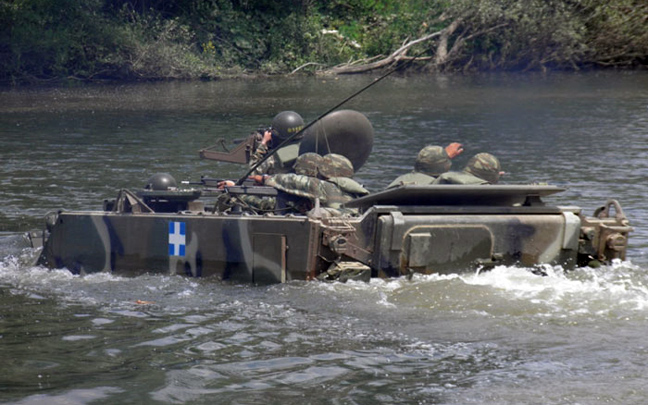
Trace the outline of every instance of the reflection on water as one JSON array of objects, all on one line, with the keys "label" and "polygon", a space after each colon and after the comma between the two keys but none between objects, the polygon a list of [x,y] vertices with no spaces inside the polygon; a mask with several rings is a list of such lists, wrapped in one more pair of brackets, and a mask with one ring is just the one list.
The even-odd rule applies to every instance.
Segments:
[{"label": "reflection on water", "polygon": [[37,254],[18,232],[41,227],[44,214],[59,209],[98,209],[104,198],[113,198],[119,188],[139,188],[153,172],[170,172],[178,180],[197,180],[200,175],[238,179],[242,166],[199,160],[196,151],[222,137],[230,142],[269,122],[279,110],[296,109],[308,122],[372,79],[366,76],[332,79],[309,78],[205,83],[167,83],[0,91],[0,201],[0,356],[4,361],[0,381],[0,402],[23,403],[330,403],[528,403],[531,397],[542,403],[642,403],[647,393],[643,377],[648,296],[646,272],[647,216],[645,208],[648,112],[648,75],[641,73],[584,75],[440,77],[390,77],[344,106],[366,113],[377,131],[374,153],[356,177],[369,188],[378,191],[398,175],[411,170],[417,150],[429,143],[463,142],[467,152],[453,163],[459,169],[474,152],[488,151],[501,158],[508,183],[547,182],[569,188],[567,192],[551,197],[550,203],[583,206],[589,214],[609,197],[618,198],[636,230],[631,236],[630,261],[596,269],[581,269],[566,274],[559,268],[545,267],[546,277],[538,277],[524,269],[499,267],[488,273],[345,284],[299,283],[264,287],[234,285],[207,279],[155,276],[124,278],[103,274],[81,277],[31,266]]}]

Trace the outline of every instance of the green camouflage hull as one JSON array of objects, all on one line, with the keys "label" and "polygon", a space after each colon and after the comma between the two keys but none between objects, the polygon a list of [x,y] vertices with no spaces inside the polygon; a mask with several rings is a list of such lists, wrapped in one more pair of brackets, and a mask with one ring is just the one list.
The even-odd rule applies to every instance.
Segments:
[{"label": "green camouflage hull", "polygon": [[609,202],[593,217],[585,217],[577,207],[547,207],[540,198],[562,190],[551,186],[404,186],[351,201],[348,206],[359,210],[359,216],[326,218],[315,211],[306,216],[215,212],[202,208],[203,204],[192,204],[177,212],[159,212],[138,207],[138,199],[131,199],[130,204],[117,203],[110,210],[91,212],[60,212],[48,221],[48,230],[39,263],[52,268],[66,268],[75,273],[110,272],[121,274],[153,273],[211,277],[239,282],[262,284],[321,278],[335,278],[342,274],[389,277],[421,273],[457,273],[501,264],[531,267],[542,264],[555,264],[570,268],[592,262],[625,259],[628,235],[631,229],[617,202]]}]

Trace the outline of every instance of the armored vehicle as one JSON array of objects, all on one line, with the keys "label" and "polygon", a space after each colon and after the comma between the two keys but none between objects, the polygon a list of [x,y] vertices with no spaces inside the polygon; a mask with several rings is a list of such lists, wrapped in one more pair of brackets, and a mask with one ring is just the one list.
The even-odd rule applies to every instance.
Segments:
[{"label": "armored vehicle", "polygon": [[[244,181],[222,190],[217,182],[205,177],[197,184],[179,188],[171,175],[161,174],[149,178],[144,188],[134,191],[121,189],[115,199],[104,201],[102,210],[89,212],[61,211],[48,216],[39,263],[52,268],[65,268],[80,274],[96,272],[182,274],[261,284],[314,279],[367,279],[371,277],[394,277],[419,273],[450,273],[488,269],[499,264],[533,269],[542,264],[562,265],[565,269],[625,258],[629,233],[632,229],[619,203],[610,199],[588,218],[579,207],[548,206],[543,199],[564,189],[549,185],[404,185],[354,199],[344,205],[347,214],[335,216],[320,208],[316,199],[313,209],[305,214],[277,212],[255,212],[239,205],[223,205],[223,198],[250,196],[280,200],[285,191]],[[354,168],[362,166],[373,141],[373,128],[360,113],[348,111],[323,122],[326,127],[310,131],[299,143],[299,153],[315,150],[323,133],[333,137],[325,144],[339,147],[338,153],[345,153],[344,141],[350,132],[360,137],[352,142]],[[254,135],[239,146],[237,161],[246,162],[258,139]],[[226,160],[232,157],[231,152],[216,152],[215,159]],[[358,143],[364,144],[364,150],[358,151]],[[346,118],[353,131],[344,125]]]}]

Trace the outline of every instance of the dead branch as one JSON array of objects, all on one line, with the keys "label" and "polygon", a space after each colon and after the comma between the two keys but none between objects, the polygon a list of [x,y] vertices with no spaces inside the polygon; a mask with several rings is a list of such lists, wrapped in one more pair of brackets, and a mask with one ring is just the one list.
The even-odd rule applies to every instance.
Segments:
[{"label": "dead branch", "polygon": [[361,73],[385,67],[404,58],[408,49],[415,45],[442,35],[445,29],[444,29],[414,40],[408,42],[395,51],[386,58],[373,62],[367,63],[360,65],[347,65],[337,66],[322,72],[326,74],[346,74]]},{"label": "dead branch", "polygon": [[453,21],[450,25],[443,30],[440,36],[439,42],[437,46],[437,50],[434,64],[438,66],[444,64],[447,59],[448,53],[447,47],[449,38],[456,30],[459,26],[461,19],[456,19],[458,20]]},{"label": "dead branch", "polygon": [[309,62],[300,66],[293,70],[290,74],[293,74],[304,68],[308,66],[314,65],[318,66],[322,66],[324,65],[319,63],[313,62]]},{"label": "dead branch", "polygon": [[[438,67],[453,60],[458,53],[461,48],[467,41],[476,37],[495,30],[503,27],[509,24],[506,23],[502,23],[486,29],[480,30],[469,35],[464,36],[463,34],[458,37],[454,42],[453,46],[446,54],[444,59],[441,64],[437,56],[436,62],[436,66]],[[437,48],[437,54],[439,52]]]}]

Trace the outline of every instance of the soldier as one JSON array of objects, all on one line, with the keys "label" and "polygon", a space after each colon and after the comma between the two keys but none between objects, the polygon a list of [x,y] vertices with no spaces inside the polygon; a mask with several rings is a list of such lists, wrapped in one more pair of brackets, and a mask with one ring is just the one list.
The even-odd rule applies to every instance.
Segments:
[{"label": "soldier", "polygon": [[[352,199],[370,193],[366,189],[350,177],[354,174],[353,166],[349,159],[339,154],[327,154],[324,158],[316,153],[310,152],[302,154],[298,157],[293,168],[296,173],[283,173],[272,175],[257,175],[249,176],[258,184],[273,187],[281,192],[277,199],[252,195],[236,197],[240,204],[254,211],[296,212],[305,214],[315,206],[315,200],[319,199],[323,211],[332,216],[355,213],[355,210],[341,208],[342,204]],[[219,188],[233,186],[235,182],[229,181],[219,183]],[[273,208],[269,209],[271,203]]]},{"label": "soldier", "polygon": [[[275,116],[272,122],[271,130],[265,130],[260,142],[250,157],[249,166],[252,167],[262,160],[269,151],[276,147],[291,136],[301,131],[304,127],[304,122],[302,118],[298,113],[291,111],[283,111]],[[278,150],[275,154],[266,160],[254,170],[253,174],[269,174],[286,173],[290,172],[299,152],[299,141],[301,137],[297,137],[292,142]]]},{"label": "soldier", "polygon": [[435,180],[434,184],[462,184],[467,185],[490,184],[497,184],[502,173],[500,162],[496,157],[488,153],[479,153],[472,157],[461,172],[448,172],[441,175]]},{"label": "soldier", "polygon": [[[323,172],[330,174],[339,172],[330,158],[326,159],[315,153],[305,153],[298,157],[294,167],[295,173],[278,174],[271,176],[254,176],[256,181],[262,184],[274,187],[281,192],[277,201],[277,208],[281,210],[293,210],[305,214],[315,206],[315,200],[319,199],[322,208],[335,210],[340,208],[341,204],[353,198],[345,192],[335,183],[319,178]],[[331,210],[330,214],[339,214]]]},{"label": "soldier", "polygon": [[357,198],[369,194],[369,191],[352,178],[354,171],[353,165],[351,161],[341,154],[329,153],[323,157],[319,169],[319,173],[320,177],[327,181],[335,184],[344,192],[348,199]]},{"label": "soldier", "polygon": [[451,166],[451,159],[457,156],[463,152],[463,146],[459,143],[451,143],[445,148],[433,145],[429,145],[421,149],[417,156],[414,171],[400,176],[390,183],[387,187],[387,189],[403,185],[411,185],[415,184],[424,185],[432,184],[439,175],[448,171]]},{"label": "soldier", "polygon": [[315,207],[315,200],[319,199],[322,211],[331,216],[337,216],[355,213],[355,211],[341,208],[342,204],[360,195],[365,195],[370,192],[349,177],[353,175],[353,165],[345,156],[334,154],[329,154],[324,157],[312,152],[303,154],[298,157],[294,167],[295,173],[288,173],[272,175],[258,175],[252,176],[257,183],[275,188],[281,192],[277,199],[277,210],[293,211],[305,214]]}]

